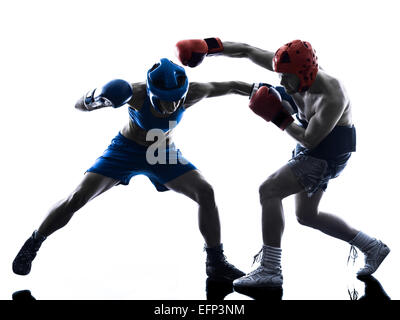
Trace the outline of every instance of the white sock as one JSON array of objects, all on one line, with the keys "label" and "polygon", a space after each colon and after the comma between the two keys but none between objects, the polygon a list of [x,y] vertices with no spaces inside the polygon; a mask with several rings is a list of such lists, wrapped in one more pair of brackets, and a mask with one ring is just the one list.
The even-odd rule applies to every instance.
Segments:
[{"label": "white sock", "polygon": [[376,239],[371,237],[364,233],[360,231],[351,241],[349,241],[350,244],[355,246],[361,250],[364,253],[372,242],[376,241]]},{"label": "white sock", "polygon": [[281,248],[264,245],[263,248],[263,259],[261,264],[266,267],[280,268],[281,266],[281,258],[282,250]]}]

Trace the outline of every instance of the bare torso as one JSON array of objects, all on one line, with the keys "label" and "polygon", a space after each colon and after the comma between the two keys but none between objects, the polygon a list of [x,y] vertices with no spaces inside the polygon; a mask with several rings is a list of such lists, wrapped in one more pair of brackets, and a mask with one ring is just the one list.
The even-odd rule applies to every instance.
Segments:
[{"label": "bare torso", "polygon": [[352,119],[351,104],[346,91],[342,84],[336,79],[330,76],[322,70],[319,70],[319,75],[321,79],[322,87],[322,91],[317,93],[307,92],[302,94],[298,93],[291,95],[297,105],[299,110],[298,113],[299,118],[303,120],[309,121],[321,107],[325,104],[327,99],[331,99],[333,95],[340,94],[344,96],[345,103],[345,107],[343,113],[339,119],[336,125],[339,126],[352,126]]}]

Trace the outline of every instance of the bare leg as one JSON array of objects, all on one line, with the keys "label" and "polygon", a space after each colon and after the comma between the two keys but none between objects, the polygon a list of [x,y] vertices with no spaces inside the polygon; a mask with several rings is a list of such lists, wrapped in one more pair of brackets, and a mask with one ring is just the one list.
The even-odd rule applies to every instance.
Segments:
[{"label": "bare leg", "polygon": [[221,242],[221,236],[219,216],[217,207],[215,203],[214,193],[211,186],[197,170],[192,170],[168,183],[165,185],[170,189],[183,194],[187,196],[198,203],[199,207],[198,214],[198,222],[200,231],[205,241],[206,245],[207,258],[206,263],[206,274],[210,279],[226,281],[232,281],[245,275],[245,274],[227,261],[223,252],[223,248]]},{"label": "bare leg", "polygon": [[320,201],[323,195],[323,191],[320,190],[310,198],[309,198],[305,192],[298,193],[295,198],[296,210],[296,215],[299,222],[303,225],[317,229],[328,235],[342,240],[348,242],[354,238],[359,231],[351,227],[343,220],[335,215],[319,211],[318,208]]},{"label": "bare leg", "polygon": [[281,241],[284,230],[285,222],[282,204],[282,199],[292,194],[299,193],[302,189],[292,171],[289,165],[285,165],[270,176],[260,187],[260,200],[262,207],[262,231],[263,239],[262,258],[260,266],[248,275],[237,280],[233,284],[235,290],[241,293],[249,295],[258,295],[264,293],[264,289],[270,290],[273,289],[278,291],[282,289],[283,279],[281,268]]},{"label": "bare leg", "polygon": [[338,218],[332,215],[318,212],[318,205],[323,192],[319,192],[311,198],[308,198],[302,187],[298,182],[289,165],[286,165],[277,171],[266,180],[260,188],[260,195],[262,207],[262,217],[263,239],[264,242],[261,266],[253,272],[246,276],[234,282],[235,290],[244,293],[261,287],[268,288],[278,288],[282,286],[283,282],[283,278],[281,272],[281,240],[284,228],[284,216],[282,206],[282,199],[292,194],[296,194],[296,213],[300,223],[317,228],[326,233],[343,239],[350,240],[357,234],[357,231],[351,228]]},{"label": "bare leg", "polygon": [[32,263],[43,241],[54,232],[66,225],[76,211],[86,204],[89,201],[118,183],[118,180],[113,179],[94,173],[89,172],[84,177],[82,181],[76,189],[65,199],[57,203],[50,211],[40,226],[37,232],[35,231],[31,237],[24,243],[13,262],[13,266],[12,266],[14,273],[21,275],[26,275],[30,272]]},{"label": "bare leg", "polygon": [[281,200],[290,195],[301,191],[302,189],[290,168],[289,165],[285,165],[273,174],[261,185],[259,190],[260,194],[260,200],[262,207],[262,225],[263,243],[268,246],[280,248],[281,246],[281,239],[283,234],[285,223],[284,214]]},{"label": "bare leg", "polygon": [[74,214],[78,210],[91,200],[117,184],[119,181],[96,173],[88,172],[85,175],[82,181],[74,191],[66,198],[55,204],[50,210],[47,216],[39,227],[38,232],[41,235],[47,237],[57,230],[63,227],[67,224]]},{"label": "bare leg", "polygon": [[220,223],[218,211],[215,201],[214,194],[212,187],[197,170],[192,170],[177,178],[167,183],[166,187],[177,192],[186,195],[199,204],[198,213],[198,221],[199,229],[208,247],[213,247],[221,243],[221,238]]}]

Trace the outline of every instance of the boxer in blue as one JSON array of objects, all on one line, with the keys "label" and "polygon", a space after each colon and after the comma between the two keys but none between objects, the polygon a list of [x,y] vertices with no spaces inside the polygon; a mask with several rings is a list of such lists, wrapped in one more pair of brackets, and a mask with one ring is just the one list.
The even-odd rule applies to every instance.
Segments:
[{"label": "boxer in blue", "polygon": [[[233,283],[236,290],[244,293],[259,289],[281,287],[283,283],[281,268],[281,240],[284,229],[284,216],[282,199],[295,194],[296,215],[299,222],[303,225],[317,229],[333,237],[347,242],[361,250],[365,256],[365,266],[358,271],[358,276],[368,276],[375,272],[390,251],[384,243],[350,226],[339,217],[319,210],[319,204],[330,179],[336,178],[345,167],[356,146],[356,134],[352,119],[352,106],[347,93],[342,83],[319,67],[316,53],[309,42],[298,40],[291,41],[278,49],[275,53],[242,43],[230,42],[223,42],[218,38],[183,40],[176,44],[178,56],[182,63],[191,67],[199,65],[206,56],[218,54],[230,57],[247,58],[261,67],[278,73],[283,87],[274,88],[265,84],[255,84],[252,91],[249,107],[258,115],[267,121],[273,123],[295,139],[298,143],[289,162],[271,175],[267,179],[260,187],[260,200],[262,208],[262,230],[263,238],[262,259],[260,267]],[[292,114],[296,114],[300,124],[295,123]]]},{"label": "boxer in blue", "polygon": [[[220,96],[233,93],[248,96],[251,91],[251,84],[236,81],[203,83],[193,82],[189,83],[184,69],[167,59],[162,59],[148,71],[146,83],[129,83],[123,80],[113,80],[102,88],[91,91],[77,102],[76,108],[82,111],[90,111],[105,107],[120,107],[127,103],[129,107],[130,121],[117,135],[103,154],[86,173],[81,183],[69,196],[55,205],[39,227],[25,243],[17,255],[13,263],[13,270],[16,274],[25,275],[30,272],[32,262],[44,240],[57,230],[65,226],[75,213],[88,202],[109,189],[119,184],[127,185],[132,177],[139,174],[145,174],[159,191],[173,190],[189,197],[199,205],[198,215],[199,229],[205,241],[206,261],[206,274],[214,280],[232,281],[245,274],[226,261],[221,241],[219,215],[215,202],[213,189],[193,164],[184,159],[180,152],[171,141],[171,131],[180,121],[186,109],[205,98]],[[164,161],[153,161],[161,159],[148,151],[151,147],[159,156],[164,154]],[[150,134],[155,133],[158,139],[155,143]]]}]

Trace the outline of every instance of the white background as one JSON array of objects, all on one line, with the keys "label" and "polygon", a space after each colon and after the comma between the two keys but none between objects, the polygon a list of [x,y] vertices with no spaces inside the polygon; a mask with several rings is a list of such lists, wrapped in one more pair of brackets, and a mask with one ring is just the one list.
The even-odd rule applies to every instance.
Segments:
[{"label": "white background", "polygon": [[[204,299],[205,274],[203,241],[197,228],[197,204],[174,192],[158,193],[145,176],[134,178],[129,186],[117,186],[81,209],[66,227],[53,235],[43,245],[30,275],[23,277],[12,274],[11,263],[23,243],[39,225],[52,205],[69,194],[81,180],[84,173],[128,120],[127,107],[83,113],[74,109],[75,102],[83,93],[114,78],[122,78],[132,82],[144,81],[147,69],[159,58],[166,57],[176,61],[174,46],[178,40],[218,36],[224,41],[242,42],[273,51],[285,43],[298,38],[309,41],[317,51],[321,66],[329,73],[343,81],[352,100],[354,121],[358,135],[357,151],[340,177],[331,182],[321,204],[322,210],[338,214],[355,227],[384,240],[393,251],[375,275],[392,298],[400,298],[398,270],[400,257],[398,191],[399,172],[398,130],[397,126],[399,71],[398,16],[394,1],[149,1],[38,1],[3,1],[0,6],[0,58],[1,126],[0,299],[10,299],[13,291],[29,288],[38,299]],[[261,248],[261,212],[258,200],[258,186],[275,170],[287,162],[295,142],[287,135],[249,111],[247,97],[233,95],[205,100],[188,110],[175,133],[175,142],[186,158],[195,164],[214,187],[221,217],[223,242],[230,261],[248,273],[251,269],[252,256]],[[299,225],[294,217],[293,200],[291,196],[283,202],[287,218],[283,246],[284,299],[347,299],[348,270],[345,265],[350,245]],[[212,57],[206,59],[201,66],[187,71],[190,81],[209,81],[242,80],[250,83],[261,81],[278,84],[278,76],[243,59]],[[245,298],[237,294],[230,298]]]}]

